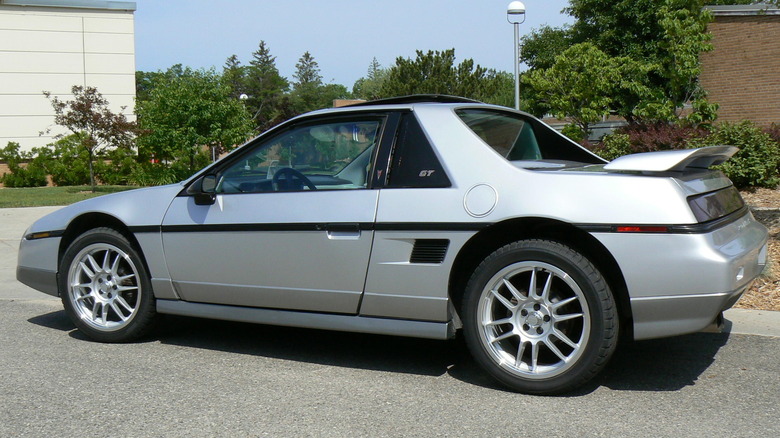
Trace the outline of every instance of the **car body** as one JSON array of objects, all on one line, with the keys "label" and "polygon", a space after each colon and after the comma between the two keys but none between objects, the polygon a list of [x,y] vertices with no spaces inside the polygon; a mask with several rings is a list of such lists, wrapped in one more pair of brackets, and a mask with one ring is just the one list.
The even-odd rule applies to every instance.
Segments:
[{"label": "car body", "polygon": [[461,328],[474,358],[496,379],[515,390],[536,394],[569,391],[598,374],[613,352],[618,338],[647,339],[695,332],[709,325],[739,298],[765,266],[767,230],[756,222],[733,185],[720,171],[707,169],[726,160],[738,150],[727,146],[631,155],[608,163],[526,113],[458,98],[435,96],[415,96],[308,113],[273,128],[182,183],[113,194],[80,202],[41,218],[28,229],[20,245],[17,278],[29,286],[61,298],[76,326],[96,340],[112,342],[134,339],[147,333],[157,313],[293,326],[439,339],[452,339]]}]

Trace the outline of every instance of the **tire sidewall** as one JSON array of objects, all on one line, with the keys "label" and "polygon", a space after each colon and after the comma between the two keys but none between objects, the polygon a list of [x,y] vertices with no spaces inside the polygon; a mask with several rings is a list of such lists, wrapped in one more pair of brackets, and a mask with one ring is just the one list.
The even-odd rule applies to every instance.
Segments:
[{"label": "tire sidewall", "polygon": [[[606,319],[614,319],[614,304],[605,309],[605,299],[609,304],[613,300],[606,282],[596,268],[584,257],[570,248],[556,242],[531,240],[518,242],[502,247],[486,258],[475,271],[467,285],[462,312],[464,316],[464,336],[475,360],[497,380],[515,390],[535,394],[553,394],[571,390],[591,379],[603,366],[599,359],[607,351],[605,362],[614,349],[614,341],[616,328],[613,324],[607,328]],[[581,355],[571,367],[561,374],[547,378],[533,379],[524,379],[505,370],[496,363],[481,338],[478,310],[479,301],[483,298],[482,293],[497,272],[519,261],[535,261],[547,263],[557,267],[567,273],[575,281],[582,291],[588,306],[590,325],[588,340]],[[598,277],[595,282],[589,278],[587,270],[592,270]],[[571,256],[579,256],[583,266],[571,260]]]},{"label": "tire sidewall", "polygon": [[[139,338],[148,332],[156,315],[155,302],[152,291],[150,278],[143,259],[137,249],[130,243],[126,237],[113,229],[105,228],[98,228],[86,232],[78,237],[69,245],[60,262],[58,278],[58,286],[63,304],[67,315],[80,331],[92,339],[101,342],[126,342]],[[140,288],[136,313],[128,323],[119,329],[108,331],[100,330],[83,321],[71,301],[71,295],[68,284],[71,266],[79,253],[85,248],[91,245],[100,243],[115,246],[129,255],[137,271]]]}]

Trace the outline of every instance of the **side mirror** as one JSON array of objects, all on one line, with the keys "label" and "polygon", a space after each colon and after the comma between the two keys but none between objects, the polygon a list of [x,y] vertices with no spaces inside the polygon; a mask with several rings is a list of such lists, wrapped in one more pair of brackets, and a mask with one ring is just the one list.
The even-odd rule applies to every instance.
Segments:
[{"label": "side mirror", "polygon": [[198,190],[194,194],[194,200],[196,205],[213,205],[216,200],[216,190],[217,182],[216,175],[210,174],[205,176],[196,184],[200,186]]}]

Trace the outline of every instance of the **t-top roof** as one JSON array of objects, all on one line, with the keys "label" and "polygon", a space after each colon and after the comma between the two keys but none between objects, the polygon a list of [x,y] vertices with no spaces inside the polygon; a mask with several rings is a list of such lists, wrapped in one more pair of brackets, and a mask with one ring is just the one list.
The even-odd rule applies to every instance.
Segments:
[{"label": "t-top roof", "polygon": [[462,97],[456,96],[436,94],[418,94],[416,95],[412,95],[388,98],[362,102],[346,106],[348,107],[374,105],[412,104],[413,103],[484,103],[479,101]]}]

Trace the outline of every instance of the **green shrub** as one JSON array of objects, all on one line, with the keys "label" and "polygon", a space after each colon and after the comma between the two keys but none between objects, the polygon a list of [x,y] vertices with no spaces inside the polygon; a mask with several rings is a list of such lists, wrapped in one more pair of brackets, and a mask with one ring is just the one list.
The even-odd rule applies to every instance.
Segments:
[{"label": "green shrub", "polygon": [[100,159],[96,160],[94,168],[96,176],[103,184],[114,185],[125,185],[129,184],[132,178],[131,176],[136,168],[139,164],[137,155],[133,150],[124,148],[117,148],[107,151]]},{"label": "green shrub", "polygon": [[608,160],[612,160],[620,156],[634,153],[672,149],[695,148],[719,145],[730,145],[739,147],[740,151],[729,160],[718,167],[731,179],[738,188],[759,187],[776,188],[780,182],[780,144],[774,137],[779,136],[777,125],[763,131],[751,121],[744,121],[737,123],[722,123],[714,126],[710,132],[700,128],[669,125],[650,125],[622,128],[614,133],[606,136],[594,152]]},{"label": "green shrub", "polygon": [[585,138],[584,134],[581,128],[574,124],[567,124],[562,128],[561,133],[570,139],[580,144]]},{"label": "green shrub", "polygon": [[610,161],[621,156],[632,153],[629,137],[627,134],[613,133],[608,135],[604,136],[600,145],[595,148],[593,152],[605,159]]},{"label": "green shrub", "polygon": [[780,176],[778,167],[780,163],[780,145],[753,123],[749,121],[743,121],[738,123],[726,123],[718,124],[710,135],[705,139],[704,144],[693,144],[694,147],[717,145],[730,145],[739,147],[740,151],[729,160],[718,167],[731,179],[738,188],[759,187],[776,188],[780,182]]},{"label": "green shrub", "polygon": [[780,124],[776,123],[772,123],[771,126],[763,130],[774,140],[774,141],[780,144]]},{"label": "green shrub", "polygon": [[180,181],[169,165],[156,163],[140,163],[134,167],[129,177],[129,183],[140,186],[153,186],[171,184]]},{"label": "green shrub", "polygon": [[89,155],[80,145],[77,137],[73,135],[59,139],[54,143],[43,147],[32,150],[36,155],[35,160],[41,163],[51,177],[54,185],[61,186],[86,185],[90,184],[89,165]]},{"label": "green shrub", "polygon": [[[47,185],[47,172],[39,163],[32,159],[32,153],[20,150],[20,145],[15,142],[9,142],[5,148],[0,149],[0,160],[5,161],[9,168],[10,172],[0,175],[0,182],[7,187],[34,187]],[[26,166],[22,166],[24,161],[28,162]]]}]

